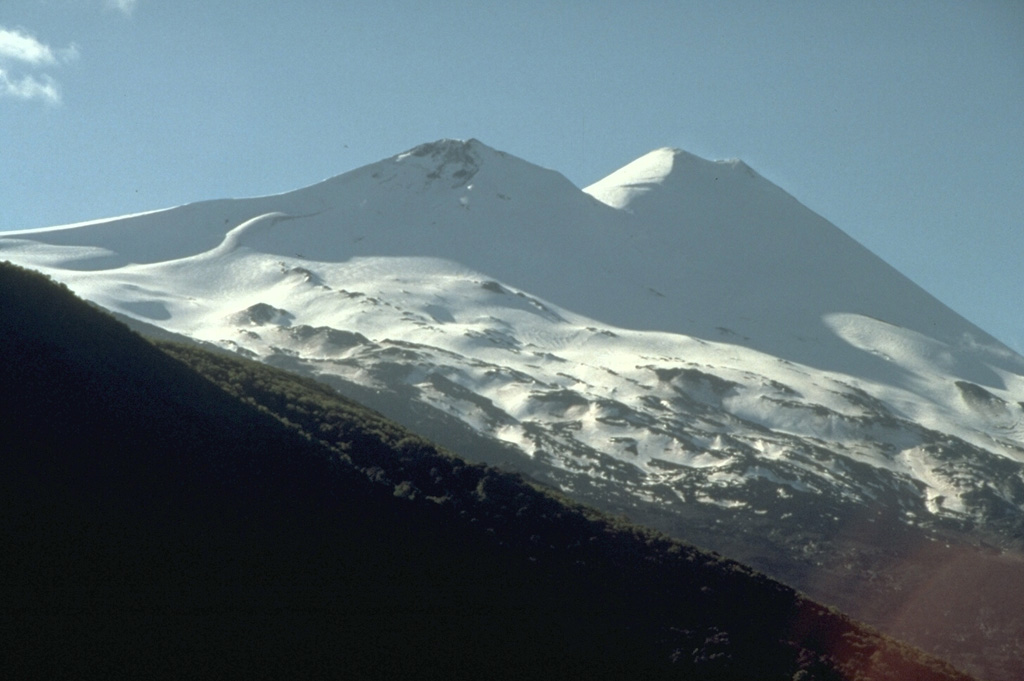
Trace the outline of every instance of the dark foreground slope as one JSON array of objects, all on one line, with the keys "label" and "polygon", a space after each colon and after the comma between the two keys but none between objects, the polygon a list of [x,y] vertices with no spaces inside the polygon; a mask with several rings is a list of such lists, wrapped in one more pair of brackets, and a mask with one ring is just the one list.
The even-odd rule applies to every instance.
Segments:
[{"label": "dark foreground slope", "polygon": [[10,678],[286,678],[290,677],[421,678],[966,679],[945,664],[884,638],[737,564],[572,506],[512,475],[465,463],[316,384],[261,366],[175,346],[164,353],[39,275],[0,264],[0,664]]}]

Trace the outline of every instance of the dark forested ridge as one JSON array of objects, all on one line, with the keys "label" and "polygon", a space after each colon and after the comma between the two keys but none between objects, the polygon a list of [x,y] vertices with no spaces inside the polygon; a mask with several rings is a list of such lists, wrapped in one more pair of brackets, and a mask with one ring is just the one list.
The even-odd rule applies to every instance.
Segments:
[{"label": "dark forested ridge", "polygon": [[461,460],[312,381],[259,365],[178,345],[154,346],[38,274],[0,264],[0,664],[9,678],[424,678],[935,679],[966,679],[947,665],[873,632],[738,564],[573,504],[516,476]]}]

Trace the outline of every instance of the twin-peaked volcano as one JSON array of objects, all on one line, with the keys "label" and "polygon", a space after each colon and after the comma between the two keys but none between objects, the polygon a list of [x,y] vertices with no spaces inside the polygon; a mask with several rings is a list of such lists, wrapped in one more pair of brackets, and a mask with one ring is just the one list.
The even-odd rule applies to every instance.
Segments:
[{"label": "twin-peaked volcano", "polygon": [[677,149],[657,149],[581,191],[562,176],[475,141],[440,140],[297,191],[261,198],[209,201],[141,215],[66,227],[7,234],[5,244],[21,238],[55,248],[36,248],[30,260],[68,270],[111,270],[134,264],[154,264],[237,247],[266,254],[340,263],[361,257],[436,257],[485,274],[613,326],[723,339],[824,369],[863,370],[864,348],[849,350],[852,316],[862,316],[925,335],[947,345],[991,349],[984,359],[1021,373],[1023,363],[980,329],[961,318],[839,230],[739,161],[709,162]]},{"label": "twin-peaked volcano", "polygon": [[[480,144],[443,139],[290,193],[258,198],[211,201],[107,221],[3,234],[0,257],[43,270],[94,302],[134,320],[319,377],[467,455],[509,464],[583,499],[748,559],[814,592],[821,570],[830,576],[828,598],[872,599],[878,585],[863,566],[889,560],[882,543],[900,531],[985,531],[986,540],[1008,548],[1021,544],[1024,524],[1024,359],[943,305],[837,228],[739,161],[711,162],[674,149],[656,150],[581,191],[561,175]],[[869,517],[871,531],[850,531]]]}]

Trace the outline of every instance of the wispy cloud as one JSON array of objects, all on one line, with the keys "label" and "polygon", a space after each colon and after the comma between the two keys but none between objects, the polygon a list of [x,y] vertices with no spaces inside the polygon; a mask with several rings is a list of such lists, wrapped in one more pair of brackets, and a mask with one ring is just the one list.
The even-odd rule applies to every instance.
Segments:
[{"label": "wispy cloud", "polygon": [[134,9],[137,4],[137,0],[106,0],[106,4],[108,8],[117,10],[129,16],[131,15]]},{"label": "wispy cloud", "polygon": [[73,43],[67,47],[57,51],[57,55],[59,60],[64,63],[68,63],[79,60],[80,54],[77,44]]},{"label": "wispy cloud", "polygon": [[30,75],[11,77],[4,69],[0,68],[0,96],[7,96],[24,100],[38,99],[53,104],[57,104],[61,101],[59,89],[55,81],[48,75],[37,77]]},{"label": "wispy cloud", "polygon": [[0,26],[0,97],[9,97],[22,100],[38,100],[57,105],[61,100],[59,85],[53,77],[45,73],[23,73],[26,69],[31,71],[49,67],[53,67],[78,59],[79,53],[77,46],[73,44],[65,48],[56,51],[30,34],[20,29],[10,29]]}]

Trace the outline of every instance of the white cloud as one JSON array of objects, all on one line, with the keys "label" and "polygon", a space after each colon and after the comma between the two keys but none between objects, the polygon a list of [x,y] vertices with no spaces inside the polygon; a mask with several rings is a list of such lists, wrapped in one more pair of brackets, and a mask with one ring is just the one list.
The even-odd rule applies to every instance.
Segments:
[{"label": "white cloud", "polygon": [[[39,100],[52,104],[57,104],[61,101],[59,83],[47,73],[38,74],[30,71],[54,66],[79,59],[79,48],[74,44],[56,51],[21,29],[10,29],[0,26],[0,97],[10,97],[22,100]],[[23,73],[26,69],[31,72]]]},{"label": "white cloud", "polygon": [[0,27],[0,59],[6,58],[26,62],[33,65],[47,65],[56,63],[56,59],[50,47],[40,42],[32,36],[18,30],[10,30]]},{"label": "white cloud", "polygon": [[108,8],[115,9],[129,16],[131,15],[137,3],[137,0],[106,0],[106,4]]}]

